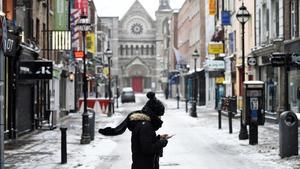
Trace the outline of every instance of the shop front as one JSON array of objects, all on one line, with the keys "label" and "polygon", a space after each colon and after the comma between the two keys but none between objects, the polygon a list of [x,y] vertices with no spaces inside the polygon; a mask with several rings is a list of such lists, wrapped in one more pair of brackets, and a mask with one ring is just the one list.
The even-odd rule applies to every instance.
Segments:
[{"label": "shop front", "polygon": [[275,119],[278,115],[281,110],[282,112],[283,104],[279,104],[283,101],[281,100],[280,99],[280,95],[283,95],[283,88],[284,82],[280,75],[282,72],[282,68],[280,67],[276,67],[272,66],[270,59],[271,58],[273,53],[279,51],[275,50],[274,45],[271,45],[266,47],[255,50],[252,53],[253,57],[256,59],[257,63],[253,68],[254,70],[256,79],[254,80],[259,80],[264,82],[265,86],[265,112],[267,116],[273,116]]},{"label": "shop front", "polygon": [[292,111],[296,113],[300,113],[300,75],[299,77],[300,71],[300,51],[299,47],[300,43],[300,40],[291,40],[293,41],[289,41],[285,42],[285,47],[284,45],[285,53],[290,54],[291,59],[290,59],[292,63],[289,64],[288,81],[289,102],[289,105]]}]

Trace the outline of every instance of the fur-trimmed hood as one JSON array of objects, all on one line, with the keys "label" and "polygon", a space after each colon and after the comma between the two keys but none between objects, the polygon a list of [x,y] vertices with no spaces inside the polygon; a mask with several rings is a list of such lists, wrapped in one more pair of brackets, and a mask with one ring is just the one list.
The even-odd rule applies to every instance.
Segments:
[{"label": "fur-trimmed hood", "polygon": [[130,113],[125,120],[120,123],[117,127],[111,128],[113,127],[108,127],[101,129],[99,129],[99,133],[103,134],[104,135],[112,136],[119,135],[125,132],[125,131],[127,127],[130,131],[134,131],[133,130],[139,122],[143,121],[148,122],[150,122],[155,130],[158,130],[161,126],[163,122],[161,120],[158,116],[151,116],[147,114],[140,110]]},{"label": "fur-trimmed hood", "polygon": [[129,117],[129,121],[151,121],[151,118],[147,115],[143,113],[139,112],[138,112],[131,114]]}]

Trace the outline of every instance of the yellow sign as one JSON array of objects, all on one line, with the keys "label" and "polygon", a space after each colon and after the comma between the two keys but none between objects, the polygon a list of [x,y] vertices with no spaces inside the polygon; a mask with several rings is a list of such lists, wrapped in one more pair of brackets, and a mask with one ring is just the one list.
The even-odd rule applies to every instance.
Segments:
[{"label": "yellow sign", "polygon": [[208,46],[208,53],[211,54],[217,54],[224,53],[223,44],[224,43],[209,43]]},{"label": "yellow sign", "polygon": [[226,80],[225,79],[224,77],[216,77],[215,80],[216,84],[224,84],[222,83]]},{"label": "yellow sign", "polygon": [[95,47],[95,34],[93,33],[88,33],[86,37],[87,46],[85,47],[87,47],[87,51],[93,54],[97,53],[96,52]]},{"label": "yellow sign", "polygon": [[107,76],[108,76],[109,72],[109,68],[108,67],[104,67],[103,70],[103,74]]},{"label": "yellow sign", "polygon": [[215,15],[216,13],[215,4],[215,0],[209,0],[209,15]]}]

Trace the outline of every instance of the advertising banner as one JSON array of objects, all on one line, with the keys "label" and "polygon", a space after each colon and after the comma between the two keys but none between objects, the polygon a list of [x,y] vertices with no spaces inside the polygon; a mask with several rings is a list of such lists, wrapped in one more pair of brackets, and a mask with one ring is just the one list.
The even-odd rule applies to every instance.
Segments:
[{"label": "advertising banner", "polygon": [[95,45],[95,34],[93,33],[88,33],[86,37],[87,47],[86,45],[88,52],[89,52],[93,54],[94,56],[96,52]]},{"label": "advertising banner", "polygon": [[224,43],[220,43],[210,42],[208,45],[208,53],[211,54],[217,54],[224,53],[223,44]]},{"label": "advertising banner", "polygon": [[88,15],[88,0],[75,0],[75,8],[80,10],[81,16],[83,16],[87,17]]},{"label": "advertising banner", "polygon": [[57,30],[67,30],[68,22],[68,5],[66,0],[56,0],[55,3],[55,9],[54,13],[55,19],[54,29]]},{"label": "advertising banner", "polygon": [[209,0],[209,15],[213,15],[213,17],[216,13],[216,9],[215,7],[216,3],[215,5],[215,0]]}]

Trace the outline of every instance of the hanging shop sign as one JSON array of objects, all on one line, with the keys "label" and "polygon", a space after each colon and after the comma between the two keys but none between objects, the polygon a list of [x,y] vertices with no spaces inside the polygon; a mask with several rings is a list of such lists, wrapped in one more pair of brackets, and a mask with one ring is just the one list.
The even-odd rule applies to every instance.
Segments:
[{"label": "hanging shop sign", "polygon": [[216,84],[223,84],[223,83],[225,80],[226,79],[222,76],[220,77],[216,77],[215,80]]},{"label": "hanging shop sign", "polygon": [[216,13],[216,5],[215,0],[209,0],[209,15],[210,15],[214,16]]},{"label": "hanging shop sign", "polygon": [[284,53],[273,53],[270,59],[272,66],[283,66],[289,62],[288,59],[289,61],[289,56],[291,55]]},{"label": "hanging shop sign", "polygon": [[93,33],[88,33],[86,37],[86,43],[87,41],[86,45],[87,51],[93,54],[94,56],[96,52],[95,43],[95,34]]},{"label": "hanging shop sign", "polygon": [[211,54],[217,54],[224,53],[223,44],[224,43],[213,42],[209,42],[208,47],[208,53]]},{"label": "hanging shop sign", "polygon": [[19,68],[18,75],[19,79],[52,79],[53,75],[53,66],[51,61],[20,61],[19,64]]},{"label": "hanging shop sign", "polygon": [[82,51],[74,51],[73,54],[74,52],[74,57],[77,59],[83,59],[84,55],[84,52]]},{"label": "hanging shop sign", "polygon": [[230,21],[231,16],[230,11],[222,11],[222,25],[225,26],[231,25],[231,19]]},{"label": "hanging shop sign", "polygon": [[292,62],[293,62],[299,65],[300,63],[300,54],[298,53],[293,53],[292,56]]},{"label": "hanging shop sign", "polygon": [[256,66],[257,64],[256,58],[252,57],[248,57],[248,61],[247,61],[249,66]]},{"label": "hanging shop sign", "polygon": [[10,33],[7,34],[7,39],[5,41],[5,46],[4,44],[5,50],[3,51],[5,51],[4,55],[10,57],[11,57],[15,56],[17,51],[18,51],[18,47],[21,37],[19,36],[14,35]]},{"label": "hanging shop sign", "polygon": [[67,1],[63,0],[57,0],[56,2],[55,0],[54,13],[54,25],[53,25],[55,30],[67,30],[68,26],[68,5]]},{"label": "hanging shop sign", "polygon": [[71,31],[58,31],[52,30],[54,31],[50,31],[50,35],[52,38],[52,43],[50,43],[51,47],[50,45],[50,50],[71,50]]},{"label": "hanging shop sign", "polygon": [[75,8],[80,10],[81,16],[87,17],[88,15],[88,0],[75,0]]},{"label": "hanging shop sign", "polygon": [[224,70],[225,68],[225,64],[224,60],[207,60],[205,65],[208,70],[216,70],[220,69]]}]

